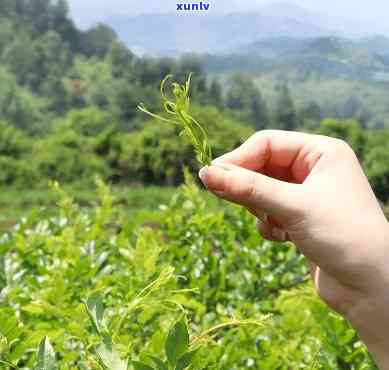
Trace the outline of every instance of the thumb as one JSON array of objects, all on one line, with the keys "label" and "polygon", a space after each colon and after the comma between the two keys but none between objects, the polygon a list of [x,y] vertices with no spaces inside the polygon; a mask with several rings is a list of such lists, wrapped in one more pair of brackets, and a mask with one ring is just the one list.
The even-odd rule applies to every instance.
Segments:
[{"label": "thumb", "polygon": [[222,198],[244,206],[253,211],[270,214],[274,216],[279,217],[280,221],[286,221],[293,217],[297,216],[302,211],[303,199],[301,185],[284,182],[234,165],[221,164],[204,167],[200,172],[199,175],[206,188],[218,196]]}]

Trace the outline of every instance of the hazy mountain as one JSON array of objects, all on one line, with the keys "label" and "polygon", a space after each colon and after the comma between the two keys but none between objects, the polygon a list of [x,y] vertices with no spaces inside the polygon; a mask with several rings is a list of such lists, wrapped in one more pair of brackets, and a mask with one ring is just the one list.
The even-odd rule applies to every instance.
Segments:
[{"label": "hazy mountain", "polygon": [[258,41],[237,49],[232,53],[250,56],[255,56],[267,59],[279,59],[306,58],[310,56],[325,57],[357,64],[361,63],[365,65],[369,62],[375,64],[380,58],[389,56],[389,38],[381,36],[371,37],[366,37],[359,39],[350,39],[332,36],[325,37],[307,38],[278,37]]},{"label": "hazy mountain", "polygon": [[108,24],[117,32],[122,40],[131,48],[140,48],[147,52],[161,54],[172,52],[186,52],[190,51],[203,52],[222,52],[233,50],[241,45],[263,38],[287,35],[298,38],[308,36],[313,37],[328,34],[326,30],[312,24],[305,23],[293,18],[273,18],[259,14],[247,14],[236,13],[221,16],[215,15],[183,15],[167,14],[145,15],[128,18],[124,17],[115,17],[108,20]]},{"label": "hazy mountain", "polygon": [[132,16],[111,16],[106,21],[129,47],[136,51],[152,54],[174,54],[192,51],[216,53],[228,52],[259,40],[285,36],[300,39],[334,35],[351,37],[362,36],[356,30],[363,29],[352,22],[341,19],[329,18],[288,3],[276,3],[260,7],[256,11],[249,13],[243,13],[239,12],[227,14],[203,13],[180,14],[176,13],[164,14],[152,14]]},{"label": "hazy mountain", "polygon": [[237,71],[259,73],[273,71],[277,73],[286,75],[290,74],[297,78],[304,79],[312,75],[329,78],[348,77],[378,82],[389,81],[389,39],[384,37],[377,37],[363,38],[355,40],[331,36],[323,36],[319,37],[300,39],[288,37],[279,37],[257,41],[249,45],[236,49],[233,53],[221,55],[204,55],[204,63],[211,72],[222,73]]}]

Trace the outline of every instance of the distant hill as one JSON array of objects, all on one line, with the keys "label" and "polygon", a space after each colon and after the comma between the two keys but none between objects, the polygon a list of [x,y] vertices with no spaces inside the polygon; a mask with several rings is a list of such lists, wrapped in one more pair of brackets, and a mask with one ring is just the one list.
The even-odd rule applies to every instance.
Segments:
[{"label": "distant hill", "polygon": [[353,40],[341,37],[327,36],[304,38],[278,37],[257,41],[251,44],[238,48],[234,52],[221,55],[209,55],[205,57],[207,66],[216,70],[239,70],[247,72],[253,72],[275,70],[286,73],[291,72],[298,76],[303,77],[313,74],[317,76],[332,78],[347,77],[378,82],[389,80],[389,39],[380,36]]},{"label": "distant hill", "polygon": [[235,13],[223,16],[211,15],[185,15],[167,14],[143,15],[129,18],[120,16],[108,19],[107,23],[116,31],[119,36],[131,49],[140,50],[145,53],[158,55],[171,54],[177,54],[191,51],[220,53],[232,50],[251,41],[272,36],[290,35],[297,38],[308,36],[314,37],[327,34],[328,31],[313,24],[307,24],[291,18],[285,19],[271,18],[258,14],[245,14]]},{"label": "distant hill", "polygon": [[364,35],[359,30],[364,28],[348,20],[325,17],[288,3],[277,3],[260,7],[255,11],[248,13],[217,14],[212,12],[197,14],[180,14],[176,13],[164,14],[152,14],[133,16],[110,16],[106,21],[118,34],[121,39],[132,49],[141,53],[160,55],[174,55],[193,51],[198,52],[219,53],[232,51],[242,46],[261,40],[284,37],[301,39],[328,36],[359,37]]}]

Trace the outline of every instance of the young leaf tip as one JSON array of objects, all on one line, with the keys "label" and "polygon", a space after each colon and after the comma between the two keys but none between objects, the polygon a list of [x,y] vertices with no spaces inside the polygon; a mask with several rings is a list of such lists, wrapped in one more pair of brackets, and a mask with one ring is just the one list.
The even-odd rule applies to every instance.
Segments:
[{"label": "young leaf tip", "polygon": [[169,98],[165,91],[167,83],[173,76],[168,74],[161,82],[160,91],[163,103],[162,105],[167,116],[173,118],[166,118],[158,114],[150,112],[142,103],[137,106],[139,110],[157,120],[181,126],[184,134],[191,142],[195,150],[197,159],[203,166],[212,164],[212,150],[210,146],[207,133],[203,126],[190,114],[190,96],[189,96],[192,77],[192,73],[190,73],[184,85],[172,81],[171,88],[172,88],[171,93],[172,98]]}]

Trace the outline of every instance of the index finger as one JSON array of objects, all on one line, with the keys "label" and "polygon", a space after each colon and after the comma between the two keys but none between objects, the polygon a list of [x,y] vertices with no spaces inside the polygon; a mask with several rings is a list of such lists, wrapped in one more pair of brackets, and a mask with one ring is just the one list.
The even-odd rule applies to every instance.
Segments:
[{"label": "index finger", "polygon": [[215,159],[214,164],[228,163],[254,171],[260,171],[266,168],[271,173],[271,169],[288,168],[303,175],[298,177],[305,177],[307,173],[312,166],[303,159],[312,159],[307,155],[312,148],[311,144],[319,140],[320,136],[311,134],[277,130],[265,130],[258,132],[251,137],[243,144],[235,150]]}]

